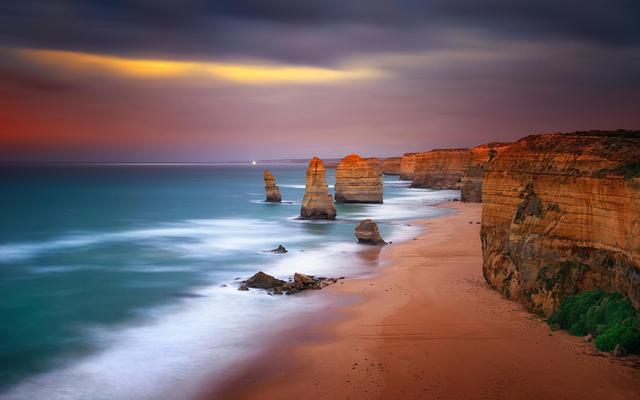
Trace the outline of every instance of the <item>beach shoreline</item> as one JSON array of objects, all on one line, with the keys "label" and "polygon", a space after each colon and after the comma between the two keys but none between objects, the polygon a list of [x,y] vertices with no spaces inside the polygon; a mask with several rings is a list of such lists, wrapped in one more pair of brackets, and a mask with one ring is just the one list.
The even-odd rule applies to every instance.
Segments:
[{"label": "beach shoreline", "polygon": [[331,319],[316,323],[310,314],[308,326],[283,334],[274,342],[265,343],[267,350],[244,368],[229,374],[226,385],[203,389],[201,399],[267,399],[294,396],[299,399],[485,398],[540,398],[555,399],[590,398],[631,399],[640,398],[640,369],[631,367],[638,359],[617,360],[596,351],[591,344],[563,332],[553,331],[539,318],[525,311],[521,305],[504,299],[486,285],[482,277],[482,257],[479,236],[481,204],[451,203],[438,206],[453,210],[452,214],[414,222],[425,228],[417,238],[385,247],[380,253],[380,260],[387,266],[371,277],[347,280],[312,296],[344,296],[352,301],[330,310]]}]

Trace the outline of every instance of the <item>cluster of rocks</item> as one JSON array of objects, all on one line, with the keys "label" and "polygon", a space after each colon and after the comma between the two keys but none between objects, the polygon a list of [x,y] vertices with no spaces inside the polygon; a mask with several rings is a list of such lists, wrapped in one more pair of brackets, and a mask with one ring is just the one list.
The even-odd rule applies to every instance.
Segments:
[{"label": "cluster of rocks", "polygon": [[280,295],[284,294],[289,295],[308,290],[319,290],[327,286],[334,284],[339,280],[344,279],[344,277],[337,278],[317,277],[300,273],[295,273],[292,278],[287,281],[276,278],[261,271],[259,271],[247,280],[241,282],[238,290],[247,292],[250,288],[266,290],[269,294],[276,295]]}]

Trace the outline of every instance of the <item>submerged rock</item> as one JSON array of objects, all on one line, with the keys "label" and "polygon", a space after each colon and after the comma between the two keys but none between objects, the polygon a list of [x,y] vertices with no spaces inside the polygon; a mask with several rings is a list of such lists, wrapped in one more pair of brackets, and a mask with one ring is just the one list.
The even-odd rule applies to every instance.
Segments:
[{"label": "submerged rock", "polygon": [[244,291],[248,291],[249,287],[263,289],[267,290],[270,295],[292,294],[307,290],[318,290],[335,283],[340,279],[344,279],[344,277],[338,278],[334,278],[316,277],[299,273],[295,273],[292,279],[287,282],[276,278],[261,271],[242,283],[238,290]]},{"label": "submerged rock", "polygon": [[263,174],[265,186],[266,198],[266,202],[281,202],[281,194],[279,188],[276,184],[274,175],[269,171],[265,170]]},{"label": "submerged rock", "polygon": [[336,210],[333,203],[333,199],[329,191],[326,178],[326,171],[323,162],[319,158],[315,157],[309,163],[306,175],[306,188],[302,203],[300,215],[300,219],[307,220],[332,220],[336,218]]},{"label": "submerged rock", "polygon": [[287,282],[276,278],[261,271],[260,271],[242,283],[248,287],[253,288],[268,289],[272,289],[281,286]]},{"label": "submerged rock", "polygon": [[269,252],[279,254],[283,254],[288,252],[284,246],[280,245],[276,248],[271,250],[269,250]]},{"label": "submerged rock", "polygon": [[360,222],[355,229],[355,235],[359,242],[359,243],[375,245],[383,245],[387,244],[381,237],[379,233],[377,225],[372,219],[367,219]]}]

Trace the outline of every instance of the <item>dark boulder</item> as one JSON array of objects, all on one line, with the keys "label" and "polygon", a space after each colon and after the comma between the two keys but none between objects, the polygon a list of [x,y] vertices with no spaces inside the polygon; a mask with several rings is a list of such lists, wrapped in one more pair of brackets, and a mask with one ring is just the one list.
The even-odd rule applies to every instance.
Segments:
[{"label": "dark boulder", "polygon": [[273,289],[281,286],[286,283],[285,281],[278,279],[261,271],[260,271],[242,283],[250,288],[269,289]]},{"label": "dark boulder", "polygon": [[359,243],[375,245],[385,245],[386,243],[381,237],[379,233],[377,224],[373,221],[371,219],[367,219],[360,222],[355,229],[355,235],[359,242]]}]

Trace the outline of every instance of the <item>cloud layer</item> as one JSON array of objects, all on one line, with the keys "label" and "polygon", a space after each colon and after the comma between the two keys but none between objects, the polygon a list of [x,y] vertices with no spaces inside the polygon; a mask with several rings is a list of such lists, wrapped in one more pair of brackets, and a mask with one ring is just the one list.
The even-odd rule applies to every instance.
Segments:
[{"label": "cloud layer", "polygon": [[527,134],[550,131],[640,126],[640,76],[640,2],[620,0],[571,2],[486,0],[470,1],[253,1],[48,1],[23,0],[14,4],[0,4],[0,121],[0,160],[61,161],[201,161],[287,157],[340,156],[354,151],[372,155],[388,155],[437,147],[470,146],[493,140],[511,140]]}]

